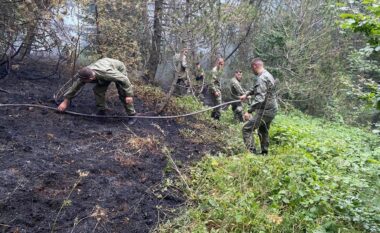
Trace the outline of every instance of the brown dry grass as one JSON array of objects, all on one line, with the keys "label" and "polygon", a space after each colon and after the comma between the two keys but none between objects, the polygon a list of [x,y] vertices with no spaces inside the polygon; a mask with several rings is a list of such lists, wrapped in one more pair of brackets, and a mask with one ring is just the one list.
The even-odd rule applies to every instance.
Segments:
[{"label": "brown dry grass", "polygon": [[133,137],[128,140],[126,144],[127,147],[132,149],[135,150],[147,150],[154,151],[158,149],[159,142],[154,136],[150,135],[149,136],[142,138],[144,137]]}]

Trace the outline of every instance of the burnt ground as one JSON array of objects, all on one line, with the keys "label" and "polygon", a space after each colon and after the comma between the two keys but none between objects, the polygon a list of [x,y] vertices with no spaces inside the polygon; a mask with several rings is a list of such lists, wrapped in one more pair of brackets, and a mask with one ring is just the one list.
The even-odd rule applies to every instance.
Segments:
[{"label": "burnt ground", "polygon": [[[169,180],[175,180],[176,175],[167,158],[168,150],[181,169],[216,147],[205,144],[197,144],[181,136],[180,130],[188,126],[173,120],[139,120],[135,125],[127,127],[126,120],[83,118],[41,109],[15,107],[17,108],[0,108],[0,232],[148,232],[154,228],[160,220],[172,215],[172,211],[184,204],[185,200],[181,192],[171,186]],[[36,67],[24,72],[20,71],[9,77],[0,80],[0,87],[11,93],[0,92],[0,103],[29,103],[56,106],[52,98],[53,94],[65,80],[56,76],[42,79],[35,79],[41,76]],[[70,110],[85,113],[95,113],[94,98],[90,85],[86,85],[81,94],[74,100]],[[113,84],[109,93],[109,105],[112,109],[110,114],[125,114],[115,92]],[[137,95],[135,104],[138,112],[146,112],[154,110]]]}]

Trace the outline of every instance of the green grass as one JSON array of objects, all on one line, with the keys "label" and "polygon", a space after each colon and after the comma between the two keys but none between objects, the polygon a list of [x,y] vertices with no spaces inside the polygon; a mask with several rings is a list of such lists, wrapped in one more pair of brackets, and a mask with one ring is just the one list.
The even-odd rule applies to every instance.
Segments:
[{"label": "green grass", "polygon": [[[380,232],[380,172],[380,138],[364,130],[309,117],[300,113],[293,113],[288,115],[278,114],[271,128],[271,155],[267,157],[255,156],[246,153],[241,140],[241,124],[234,123],[231,110],[224,111],[221,123],[215,123],[205,113],[201,118],[218,125],[225,143],[225,153],[218,156],[205,156],[189,173],[187,180],[191,190],[188,194],[189,202],[176,219],[171,220],[158,227],[157,231],[164,232],[346,232]],[[178,105],[191,110],[202,108],[201,104],[189,98],[176,99]]]}]

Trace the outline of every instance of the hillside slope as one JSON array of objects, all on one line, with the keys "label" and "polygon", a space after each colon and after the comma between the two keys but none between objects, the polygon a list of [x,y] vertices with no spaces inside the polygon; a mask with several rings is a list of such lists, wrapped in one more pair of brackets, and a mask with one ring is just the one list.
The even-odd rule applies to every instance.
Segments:
[{"label": "hillside slope", "polygon": [[[206,153],[214,153],[219,150],[217,144],[185,137],[187,131],[201,132],[207,129],[207,133],[218,135],[218,131],[202,122],[194,122],[193,118],[170,120],[139,120],[134,126],[127,126],[126,120],[86,118],[73,116],[35,108],[17,108],[0,108],[0,228],[2,232],[91,232],[96,229],[107,232],[147,232],[156,226],[158,221],[170,215],[172,211],[184,202],[183,193],[172,187],[171,180],[183,166],[197,160]],[[56,106],[52,98],[53,94],[65,80],[58,79],[54,76],[46,79],[32,79],[41,76],[34,66],[18,72],[16,76],[0,80],[0,86],[10,93],[0,92],[0,103],[26,103]],[[136,93],[136,108],[138,112],[151,112],[162,99],[164,94],[155,88],[134,82]],[[73,103],[70,110],[90,114],[96,111],[91,85],[87,85]],[[111,115],[124,115],[124,111],[118,99],[116,88],[113,84],[107,94]],[[169,106],[169,113],[184,111],[171,102]]]}]

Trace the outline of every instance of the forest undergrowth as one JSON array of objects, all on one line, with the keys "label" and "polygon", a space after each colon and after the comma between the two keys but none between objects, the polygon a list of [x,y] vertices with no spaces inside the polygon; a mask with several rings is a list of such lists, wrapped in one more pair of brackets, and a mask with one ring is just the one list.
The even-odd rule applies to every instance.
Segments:
[{"label": "forest undergrowth", "polygon": [[[255,156],[245,151],[241,137],[242,123],[234,123],[231,109],[223,111],[223,116],[219,127],[223,128],[219,142],[224,145],[224,152],[217,155],[207,155],[184,176],[190,188],[187,192],[188,202],[175,219],[168,221],[157,228],[156,232],[319,232],[380,232],[380,199],[379,190],[380,142],[379,137],[366,130],[311,117],[298,112],[280,113],[276,118],[270,131],[271,145],[269,156]],[[189,97],[176,100],[178,104],[190,110],[202,107],[201,103]],[[186,132],[189,137],[202,136]],[[217,140],[206,136],[203,140]],[[208,118],[205,113],[198,118]]]}]

